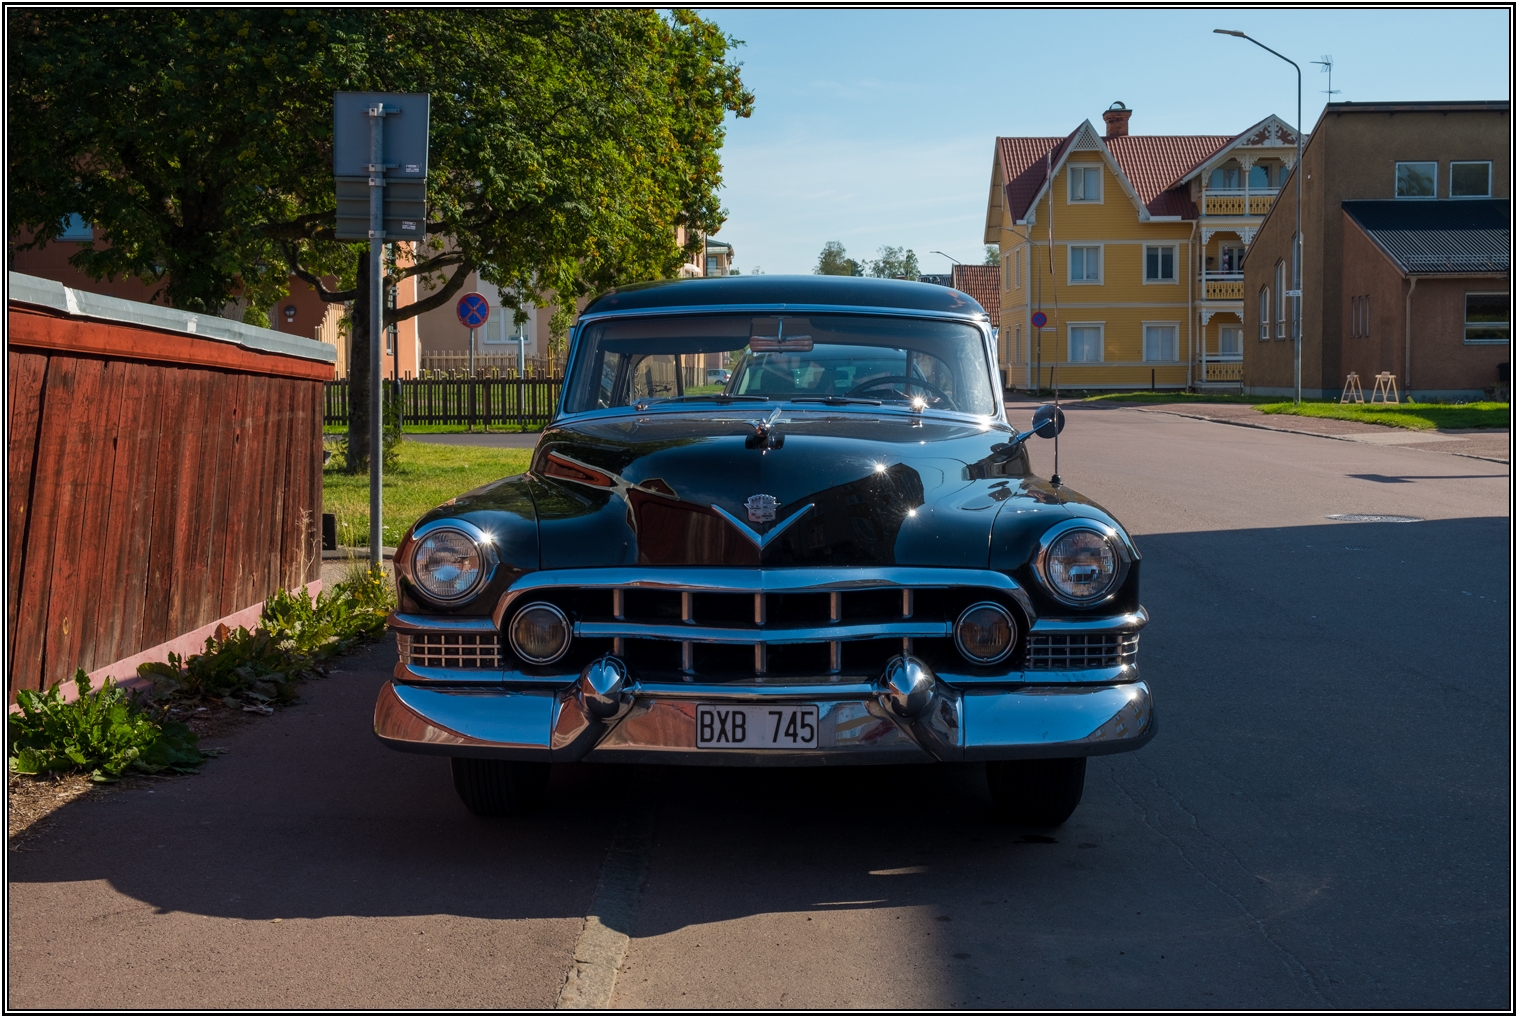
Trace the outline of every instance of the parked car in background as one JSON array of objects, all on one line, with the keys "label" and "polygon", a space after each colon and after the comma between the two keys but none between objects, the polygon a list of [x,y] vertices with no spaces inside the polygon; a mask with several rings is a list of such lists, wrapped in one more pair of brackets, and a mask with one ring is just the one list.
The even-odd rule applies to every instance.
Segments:
[{"label": "parked car in background", "polygon": [[[1147,616],[1139,601],[1139,552],[1117,520],[1086,497],[1031,472],[1025,442],[1064,426],[1058,407],[1039,408],[1032,431],[1017,431],[1005,417],[988,317],[965,293],[923,283],[853,278],[760,276],[631,286],[600,297],[579,316],[559,416],[540,438],[528,471],[458,496],[419,519],[397,547],[399,661],[376,706],[375,733],[392,748],[451,756],[457,793],[479,815],[512,814],[532,804],[555,761],[753,766],[984,761],[993,798],[1011,819],[1031,825],[1059,825],[1080,803],[1087,756],[1140,748],[1156,731],[1150,688],[1137,674],[1136,645]],[[735,365],[722,392],[684,393],[686,358],[718,353]]]}]

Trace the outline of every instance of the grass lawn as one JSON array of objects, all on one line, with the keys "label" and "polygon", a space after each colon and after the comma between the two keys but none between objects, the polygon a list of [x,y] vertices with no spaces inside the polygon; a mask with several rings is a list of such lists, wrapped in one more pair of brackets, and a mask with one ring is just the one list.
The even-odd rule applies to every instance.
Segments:
[{"label": "grass lawn", "polygon": [[[471,431],[466,424],[415,424],[407,423],[402,430],[407,434],[462,434]],[[542,425],[528,425],[520,428],[514,424],[503,424],[498,423],[490,425],[489,433],[539,433],[542,429]],[[324,435],[331,437],[346,437],[348,433],[347,425],[330,425],[324,425]],[[487,430],[481,425],[476,425],[473,430],[478,433]]]},{"label": "grass lawn", "polygon": [[[532,450],[438,445],[403,441],[399,447],[400,466],[383,472],[383,545],[392,546],[418,517],[448,499],[493,480],[525,471]],[[350,475],[344,472],[341,456],[336,454],[323,473],[323,511],[336,514],[338,545],[346,547],[367,546],[369,530],[369,479],[367,474]]]},{"label": "grass lawn", "polygon": [[1267,403],[1279,398],[1240,395],[1193,393],[1174,391],[1152,391],[1145,390],[1136,392],[1103,394],[1085,397],[1082,402],[1106,401],[1115,402],[1156,404],[1177,403],[1233,403],[1254,404]]},{"label": "grass lawn", "polygon": [[1463,404],[1433,404],[1404,402],[1387,407],[1333,402],[1305,402],[1300,406],[1278,401],[1257,406],[1261,413],[1348,420],[1387,426],[1424,430],[1434,429],[1505,428],[1510,427],[1510,404],[1506,402],[1475,402]]}]

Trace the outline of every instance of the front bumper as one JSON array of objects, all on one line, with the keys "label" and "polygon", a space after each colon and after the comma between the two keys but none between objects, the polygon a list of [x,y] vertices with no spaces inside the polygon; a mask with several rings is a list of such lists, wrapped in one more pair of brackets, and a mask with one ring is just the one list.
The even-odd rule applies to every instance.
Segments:
[{"label": "front bumper", "polygon": [[[1022,685],[1016,688],[955,689],[932,677],[931,694],[911,717],[901,715],[889,692],[873,684],[812,685],[739,690],[723,686],[641,687],[634,682],[623,691],[614,715],[599,718],[579,689],[436,688],[391,681],[381,690],[374,717],[376,737],[396,750],[452,756],[559,762],[582,761],[716,765],[811,765],[971,761],[1086,756],[1135,750],[1155,736],[1156,720],[1150,691],[1131,666],[1111,684]],[[696,705],[718,700],[771,703],[815,703],[819,714],[818,747],[801,750],[696,749]]]}]

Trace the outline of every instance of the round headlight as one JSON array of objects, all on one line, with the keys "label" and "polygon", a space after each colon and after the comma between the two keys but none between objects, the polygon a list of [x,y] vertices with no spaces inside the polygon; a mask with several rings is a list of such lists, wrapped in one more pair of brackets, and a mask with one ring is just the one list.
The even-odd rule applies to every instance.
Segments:
[{"label": "round headlight", "polygon": [[484,577],[485,569],[484,555],[478,543],[462,530],[440,527],[417,540],[412,559],[412,574],[416,583],[429,597],[446,602],[461,600],[473,593]]},{"label": "round headlight", "polygon": [[981,665],[994,664],[1006,658],[1016,645],[1017,629],[1011,614],[1001,605],[991,602],[982,602],[970,606],[959,616],[954,628],[955,643],[962,655],[973,663]]},{"label": "round headlight", "polygon": [[526,662],[540,665],[552,663],[564,655],[569,648],[572,632],[568,618],[557,606],[544,602],[537,602],[526,606],[517,612],[509,627],[509,639],[514,652]]},{"label": "round headlight", "polygon": [[1049,545],[1043,560],[1044,579],[1055,595],[1070,603],[1079,605],[1090,604],[1106,596],[1118,581],[1122,563],[1113,541],[1103,534],[1091,529],[1081,528],[1068,530]]}]

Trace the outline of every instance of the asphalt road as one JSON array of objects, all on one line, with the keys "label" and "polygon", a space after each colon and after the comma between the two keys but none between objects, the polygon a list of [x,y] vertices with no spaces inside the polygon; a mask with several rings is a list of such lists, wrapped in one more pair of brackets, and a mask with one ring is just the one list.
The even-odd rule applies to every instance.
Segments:
[{"label": "asphalt road", "polygon": [[[65,806],[52,831],[9,853],[9,1006],[18,1008],[553,1007],[572,969],[588,1001],[627,1007],[1011,1007],[1031,1009],[1511,1008],[1509,479],[1504,465],[1423,450],[1356,444],[1127,410],[1072,409],[1058,464],[1066,483],[1107,504],[1138,537],[1151,616],[1138,659],[1157,696],[1161,734],[1140,753],[1092,759],[1083,805],[1062,829],[1037,833],[997,823],[975,767],[784,771],[579,767],[558,770],[546,809],[522,821],[478,821],[455,802],[445,760],[388,753],[368,733],[374,693],[394,655],[385,645],[351,658],[348,670],[306,687],[301,704],[238,735],[201,776]],[[1324,518],[1335,513],[1409,514],[1422,523],[1346,523]],[[1052,468],[1053,443],[1034,439],[1037,468]]]}]

